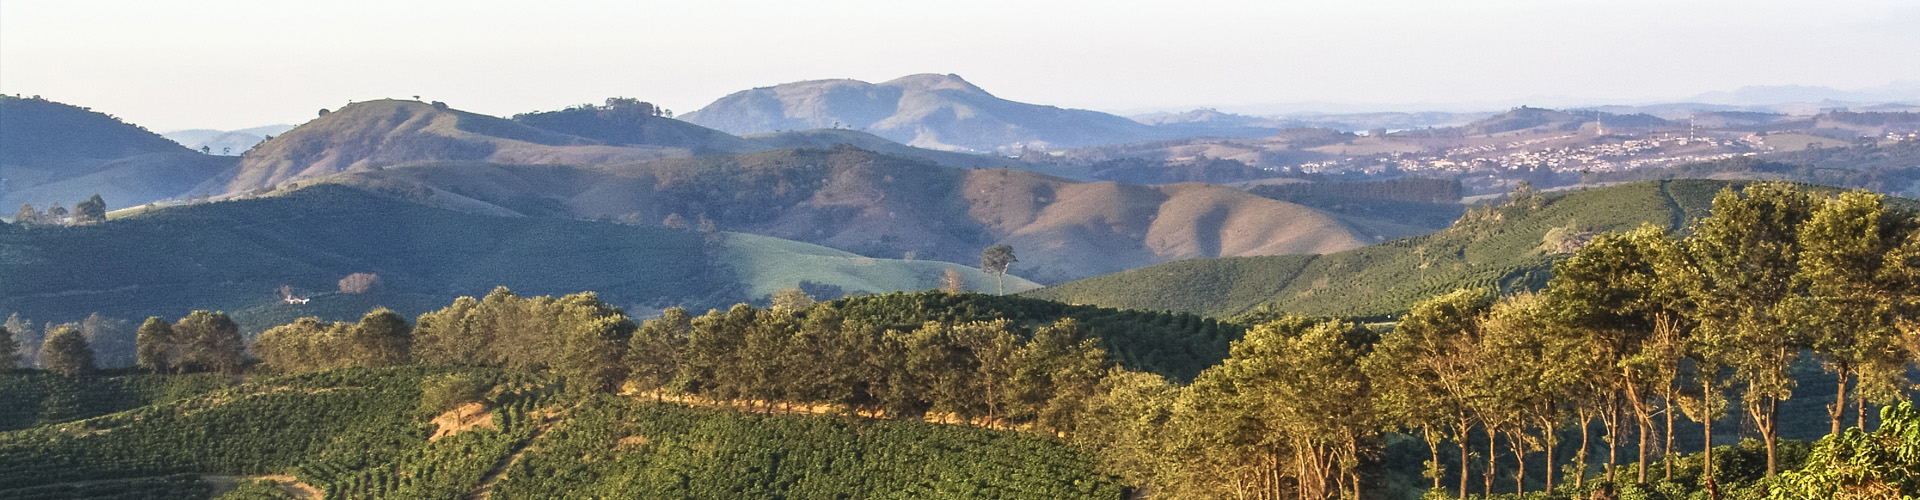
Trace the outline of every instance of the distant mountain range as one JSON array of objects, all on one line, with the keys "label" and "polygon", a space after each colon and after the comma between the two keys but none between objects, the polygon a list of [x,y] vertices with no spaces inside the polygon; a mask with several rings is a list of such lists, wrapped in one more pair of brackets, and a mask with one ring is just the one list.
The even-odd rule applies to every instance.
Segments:
[{"label": "distant mountain range", "polygon": [[188,148],[210,154],[226,156],[239,156],[255,145],[271,136],[281,134],[295,126],[282,124],[227,131],[207,129],[196,129],[165,132],[161,135]]},{"label": "distant mountain range", "polygon": [[25,203],[44,209],[55,203],[69,206],[96,193],[104,196],[111,208],[194,194],[225,191],[216,179],[234,169],[236,158],[204,155],[147,130],[94,110],[41,99],[0,96],[0,207],[7,207],[7,215]]},{"label": "distant mountain range", "polygon": [[950,151],[1017,152],[1025,148],[1050,150],[1217,133],[1261,136],[1274,130],[1257,128],[1195,130],[1179,126],[1156,126],[1105,113],[1023,103],[999,98],[955,75],[917,74],[877,84],[848,79],[795,82],[737,92],[682,117],[685,121],[736,134],[757,134],[789,130],[843,128],[863,131],[911,146]]},{"label": "distant mountain range", "polygon": [[1829,87],[1796,85],[1760,86],[1749,86],[1730,91],[1710,92],[1691,97],[1687,101],[1719,105],[1746,106],[1757,106],[1799,103],[1832,103],[1838,105],[1849,103],[1863,104],[1896,103],[1920,104],[1920,81],[1899,81],[1887,85],[1853,90],[1842,90]]}]

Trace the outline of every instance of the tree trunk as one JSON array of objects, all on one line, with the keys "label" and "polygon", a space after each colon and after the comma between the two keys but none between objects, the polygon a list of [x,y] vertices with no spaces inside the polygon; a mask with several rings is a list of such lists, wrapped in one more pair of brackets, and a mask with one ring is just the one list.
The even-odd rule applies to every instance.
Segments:
[{"label": "tree trunk", "polygon": [[1868,403],[1863,393],[1857,397],[1857,407],[1856,412],[1857,420],[1856,427],[1860,429],[1864,432],[1866,431],[1866,420]]},{"label": "tree trunk", "polygon": [[1524,444],[1524,440],[1519,438],[1519,434],[1525,433],[1524,426],[1509,438],[1510,447],[1516,458],[1516,462],[1517,466],[1514,478],[1516,486],[1516,495],[1524,493],[1524,479],[1526,471],[1526,456],[1527,452]]},{"label": "tree trunk", "polygon": [[1460,466],[1459,489],[1458,497],[1463,499],[1467,497],[1471,462],[1468,449],[1469,445],[1468,441],[1470,428],[1464,421],[1460,424],[1457,442],[1459,451]]},{"label": "tree trunk", "polygon": [[1439,455],[1438,448],[1440,443],[1430,429],[1423,429],[1423,436],[1428,445],[1430,450],[1431,464],[1431,475],[1432,489],[1440,489],[1444,468],[1438,460]]},{"label": "tree trunk", "polygon": [[1651,415],[1641,414],[1636,427],[1636,443],[1638,448],[1637,483],[1642,484],[1647,483],[1647,464],[1649,456],[1648,436],[1652,429]]},{"label": "tree trunk", "polygon": [[1486,470],[1484,474],[1484,495],[1492,495],[1492,489],[1495,481],[1497,468],[1496,459],[1496,445],[1497,437],[1495,432],[1491,425],[1483,425],[1487,440]]},{"label": "tree trunk", "polygon": [[1551,494],[1554,489],[1555,463],[1555,453],[1557,446],[1559,437],[1557,433],[1557,423],[1551,423],[1545,426],[1546,439],[1545,444],[1546,459],[1545,484],[1545,491]]},{"label": "tree trunk", "polygon": [[1608,444],[1608,460],[1605,469],[1608,483],[1616,483],[1616,476],[1618,444],[1619,439],[1618,432],[1620,428],[1620,409],[1616,395],[1608,404],[1602,417],[1603,425],[1606,429],[1606,440]]},{"label": "tree trunk", "polygon": [[1767,477],[1771,478],[1777,474],[1778,469],[1777,464],[1778,408],[1779,400],[1775,398],[1768,398],[1766,413],[1767,424],[1762,427],[1763,437],[1766,443],[1768,464]]},{"label": "tree trunk", "polygon": [[1845,412],[1848,381],[1848,371],[1846,365],[1840,365],[1837,370],[1837,387],[1835,401],[1827,407],[1830,418],[1830,435],[1838,435],[1841,429],[1841,422]]},{"label": "tree trunk", "polygon": [[1665,472],[1664,480],[1672,480],[1674,469],[1674,425],[1676,409],[1675,410],[1671,389],[1664,398],[1665,406],[1664,446],[1662,455]]},{"label": "tree trunk", "polygon": [[[1714,467],[1713,450],[1713,423],[1715,419],[1712,416],[1710,409],[1704,411],[1703,422],[1704,429],[1703,436],[1704,459],[1703,466],[1703,483],[1711,483],[1713,476]],[[1712,396],[1704,396],[1709,398]]]},{"label": "tree trunk", "polygon": [[1578,416],[1581,435],[1581,445],[1574,458],[1577,465],[1576,473],[1574,480],[1576,490],[1584,489],[1585,474],[1588,469],[1587,459],[1590,448],[1590,432],[1591,416],[1584,410],[1580,410]]}]

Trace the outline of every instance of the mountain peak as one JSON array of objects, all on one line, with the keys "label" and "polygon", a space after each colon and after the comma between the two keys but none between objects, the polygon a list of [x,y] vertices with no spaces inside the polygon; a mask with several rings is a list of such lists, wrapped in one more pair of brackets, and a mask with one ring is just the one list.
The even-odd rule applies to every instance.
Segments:
[{"label": "mountain peak", "polygon": [[965,80],[957,74],[938,74],[926,73],[905,76],[879,84],[883,86],[898,87],[915,90],[960,90],[968,92],[986,94],[983,89]]}]

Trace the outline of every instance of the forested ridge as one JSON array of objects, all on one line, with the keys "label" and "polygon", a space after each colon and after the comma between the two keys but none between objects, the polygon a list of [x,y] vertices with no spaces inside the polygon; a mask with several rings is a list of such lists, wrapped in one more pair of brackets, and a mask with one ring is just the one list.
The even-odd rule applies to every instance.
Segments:
[{"label": "forested ridge", "polygon": [[[590,294],[525,298],[503,288],[412,318],[375,308],[356,322],[294,321],[246,342],[223,312],[195,311],[178,320],[150,319],[139,327],[137,373],[97,374],[84,335],[50,333],[38,353],[49,372],[10,373],[1,388],[51,402],[119,391],[116,402],[64,406],[59,416],[13,417],[17,430],[0,432],[0,494],[28,498],[117,497],[204,498],[210,491],[197,474],[268,478],[225,493],[232,499],[284,494],[284,475],[336,498],[446,498],[478,492],[506,497],[867,498],[1262,498],[1510,497],[1543,498],[1891,498],[1920,495],[1920,418],[1908,404],[1920,342],[1911,318],[1920,299],[1920,221],[1879,195],[1762,183],[1719,191],[1707,216],[1676,232],[1655,224],[1573,240],[1540,292],[1504,293],[1500,287],[1469,287],[1425,298],[1387,325],[1261,309],[1232,324],[1185,314],[1122,311],[1025,299],[936,292],[859,297],[819,303],[778,296],[770,309],[742,305],[700,313],[674,308],[640,320]],[[1782,425],[1809,425],[1781,409],[1814,383],[1829,384],[1823,439],[1811,444],[1782,438]]]}]

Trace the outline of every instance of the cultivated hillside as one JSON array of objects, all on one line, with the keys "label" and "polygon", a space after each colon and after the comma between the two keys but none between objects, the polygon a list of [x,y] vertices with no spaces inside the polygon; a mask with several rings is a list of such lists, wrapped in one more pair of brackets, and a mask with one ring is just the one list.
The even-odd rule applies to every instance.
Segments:
[{"label": "cultivated hillside", "polygon": [[57,203],[69,206],[98,192],[111,207],[122,207],[191,194],[223,175],[229,175],[234,163],[231,159],[205,156],[151,132],[90,109],[41,99],[0,96],[0,204],[9,210],[29,203],[41,208]]},{"label": "cultivated hillside", "polygon": [[[255,329],[309,314],[347,320],[378,304],[413,315],[462,295],[483,295],[497,285],[530,294],[562,294],[594,289],[621,307],[724,307],[737,301],[762,300],[772,291],[808,282],[839,287],[845,293],[874,293],[935,288],[946,268],[962,272],[971,290],[994,290],[991,279],[964,265],[860,257],[812,245],[756,236],[719,233],[713,241],[694,231],[559,219],[480,215],[433,208],[345,186],[319,185],[272,197],[162,209],[83,227],[0,228],[0,309],[42,321],[71,322],[97,311],[114,318],[177,317],[192,309],[225,309]],[[367,293],[339,293],[338,281],[352,273],[378,274],[380,283]],[[284,285],[313,302],[299,305],[282,304],[279,288]],[[1009,276],[1009,289],[1022,291],[1038,285]]]},{"label": "cultivated hillside", "polygon": [[381,100],[357,103],[319,117],[255,147],[242,157],[239,172],[227,187],[233,192],[249,191],[316,176],[349,171],[364,171],[388,166],[431,161],[485,161],[528,164],[589,164],[631,162],[691,154],[685,149],[650,146],[608,146],[591,139],[533,127],[505,119],[454,110],[441,105],[413,101]]},{"label": "cultivated hillside", "polygon": [[1462,287],[1537,288],[1545,284],[1551,264],[1590,233],[1631,229],[1647,222],[1663,228],[1680,228],[1690,219],[1706,215],[1713,195],[1729,183],[1723,181],[1678,180],[1636,183],[1525,200],[1495,209],[1472,211],[1447,230],[1331,254],[1194,260],[1172,263],[1083,280],[1028,292],[1029,297],[1109,307],[1189,312],[1228,317],[1262,306],[1309,315],[1379,317],[1403,312],[1415,302]]},{"label": "cultivated hillside", "polygon": [[704,216],[722,230],[752,233],[819,244],[872,257],[929,259],[973,265],[984,247],[1001,243],[1014,245],[1019,259],[1012,272],[1046,284],[1188,258],[1330,252],[1352,248],[1383,238],[1317,210],[1224,187],[1195,184],[1137,186],[1106,182],[1084,183],[1014,169],[958,169],[839,145],[831,149],[796,149],[666,160],[613,167],[587,168],[466,164],[424,165],[331,177],[327,181],[386,187],[390,190],[423,194],[422,201],[458,209],[532,215],[610,218],[657,226],[676,216],[691,226]]},{"label": "cultivated hillside", "polygon": [[1021,103],[998,98],[955,75],[920,74],[876,84],[853,80],[825,80],[796,82],[738,92],[722,98],[701,109],[683,116],[687,121],[739,135],[823,128],[847,128],[864,131],[911,146],[945,150],[988,151],[1018,151],[1022,146],[1051,149],[1136,141],[1167,135],[1149,126],[1111,114]]},{"label": "cultivated hillside", "polygon": [[[408,368],[349,369],[286,377],[252,377],[246,384],[226,385],[196,376],[50,377],[28,374],[0,374],[0,392],[30,383],[52,393],[51,408],[121,394],[80,389],[151,385],[174,393],[163,397],[135,397],[138,406],[107,405],[43,415],[35,427],[0,432],[0,497],[19,499],[186,499],[345,498],[413,499],[674,498],[934,498],[1119,500],[1123,488],[1112,478],[1095,472],[1094,457],[1058,441],[1022,433],[919,422],[804,415],[756,415],[728,410],[688,408],[634,396],[584,395],[552,377],[485,369]],[[479,392],[459,395],[447,409],[445,393],[426,389],[455,380]]]}]

